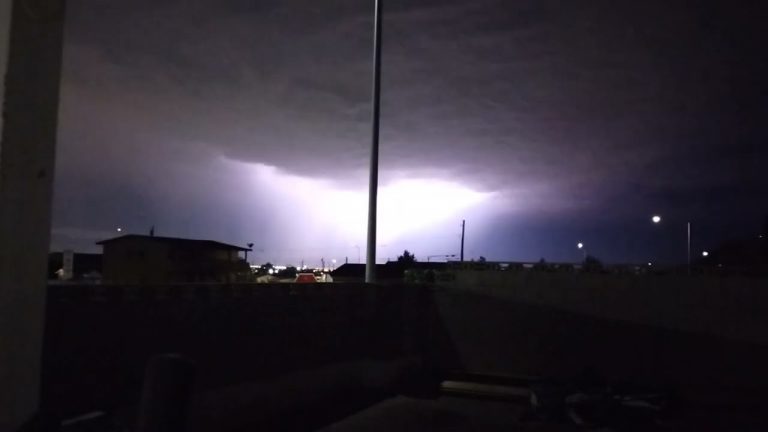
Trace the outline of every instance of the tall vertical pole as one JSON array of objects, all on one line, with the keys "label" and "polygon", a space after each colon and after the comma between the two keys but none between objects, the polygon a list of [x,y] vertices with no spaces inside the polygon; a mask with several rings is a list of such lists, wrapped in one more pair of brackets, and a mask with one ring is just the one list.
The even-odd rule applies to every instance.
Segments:
[{"label": "tall vertical pole", "polygon": [[462,220],[462,228],[461,241],[460,260],[462,263],[464,260],[464,249],[465,229],[465,220]]},{"label": "tall vertical pole", "polygon": [[689,276],[691,273],[691,223],[687,221],[687,269]]},{"label": "tall vertical pole", "polygon": [[366,272],[365,283],[374,283],[376,279],[375,269],[376,261],[376,232],[377,210],[378,170],[379,146],[380,93],[381,63],[382,11],[382,0],[375,0],[375,6],[373,44],[373,76],[372,99],[372,131],[369,186],[368,224],[367,239]]}]

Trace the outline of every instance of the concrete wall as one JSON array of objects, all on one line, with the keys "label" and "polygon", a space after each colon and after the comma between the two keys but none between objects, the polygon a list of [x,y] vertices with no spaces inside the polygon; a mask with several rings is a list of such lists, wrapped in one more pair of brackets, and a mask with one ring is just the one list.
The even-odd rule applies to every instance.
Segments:
[{"label": "concrete wall", "polygon": [[408,347],[405,341],[404,300],[411,287],[376,287],[359,284],[283,284],[201,285],[163,286],[49,286],[43,369],[43,402],[46,410],[62,417],[80,414],[93,409],[109,409],[136,403],[146,362],[152,355],[171,352],[183,354],[197,362],[197,390],[205,390],[250,381],[257,381],[294,371],[310,369],[329,364],[367,359],[389,359],[403,356]]},{"label": "concrete wall", "polygon": [[581,314],[530,302],[521,302],[494,295],[452,288],[434,290],[433,296],[443,334],[448,342],[437,348],[445,367],[480,373],[536,377],[572,383],[577,382],[588,372],[612,384],[629,383],[652,388],[673,389],[689,400],[704,402],[735,403],[740,397],[762,397],[768,389],[768,346],[699,333],[680,331]]},{"label": "concrete wall", "polygon": [[[192,358],[198,365],[197,389],[203,391],[246,382],[260,383],[277,376],[295,376],[296,371],[365,360],[416,357],[435,367],[418,376],[441,376],[446,371],[453,370],[573,380],[590,368],[613,383],[625,381],[654,386],[670,386],[698,398],[710,391],[761,391],[768,387],[768,345],[601,316],[601,309],[585,309],[586,314],[548,305],[559,298],[530,288],[516,291],[518,298],[501,289],[456,287],[380,286],[337,284],[273,284],[137,286],[49,286],[43,370],[43,401],[47,410],[63,417],[94,409],[109,409],[136,403],[146,362],[154,354],[176,352]],[[535,275],[526,281],[556,287],[559,275]]]},{"label": "concrete wall", "polygon": [[452,351],[445,356],[459,369],[482,373],[535,376],[572,382],[590,370],[612,383],[627,382],[654,387],[671,387],[693,400],[723,402],[727,400],[768,391],[768,335],[765,331],[768,326],[768,285],[764,280],[736,277],[669,275],[617,275],[486,270],[482,271],[457,271],[444,277],[433,293],[435,307]]},{"label": "concrete wall", "polygon": [[544,306],[597,318],[652,326],[671,330],[697,333],[767,345],[768,339],[768,280],[736,276],[726,277],[695,275],[615,275],[572,273],[550,273],[524,270],[520,271],[457,271],[441,285],[468,292],[502,298],[510,301]]}]

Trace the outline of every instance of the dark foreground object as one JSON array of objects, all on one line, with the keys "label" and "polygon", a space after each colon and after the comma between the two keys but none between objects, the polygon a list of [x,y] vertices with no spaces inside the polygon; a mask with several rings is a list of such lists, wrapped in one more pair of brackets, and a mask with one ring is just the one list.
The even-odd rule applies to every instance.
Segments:
[{"label": "dark foreground object", "polygon": [[181,356],[168,354],[155,357],[148,364],[142,396],[136,430],[140,432],[182,432],[186,431],[187,413],[193,389],[195,367],[193,362]]}]

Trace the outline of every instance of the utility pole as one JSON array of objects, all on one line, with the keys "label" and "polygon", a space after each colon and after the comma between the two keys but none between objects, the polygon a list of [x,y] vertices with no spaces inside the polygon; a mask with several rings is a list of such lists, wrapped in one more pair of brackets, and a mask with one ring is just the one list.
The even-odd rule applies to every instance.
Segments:
[{"label": "utility pole", "polygon": [[689,277],[691,274],[691,223],[687,221],[687,270]]},{"label": "utility pole", "polygon": [[373,75],[372,98],[372,131],[369,186],[368,228],[367,235],[367,249],[365,283],[375,283],[376,279],[375,271],[376,259],[376,230],[377,208],[378,168],[379,146],[380,93],[381,65],[382,9],[382,0],[375,0],[374,32],[373,37]]},{"label": "utility pole", "polygon": [[251,251],[254,244],[255,243],[247,243],[247,248],[245,251],[245,260],[247,264],[248,262],[248,252]]},{"label": "utility pole", "polygon": [[464,250],[465,230],[465,220],[462,220],[462,226],[461,241],[460,260],[462,263],[464,260]]}]

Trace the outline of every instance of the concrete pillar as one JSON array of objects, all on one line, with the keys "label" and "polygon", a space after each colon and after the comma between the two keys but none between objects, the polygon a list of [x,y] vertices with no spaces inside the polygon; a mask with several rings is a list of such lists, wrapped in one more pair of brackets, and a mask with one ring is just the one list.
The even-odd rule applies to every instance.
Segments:
[{"label": "concrete pillar", "polygon": [[51,205],[61,63],[64,0],[14,0],[12,6],[5,0],[0,2],[0,25],[0,57],[6,68],[4,76],[2,139],[0,143],[0,431],[14,431],[33,416],[38,408],[41,351],[44,321],[47,255],[49,246]]}]

